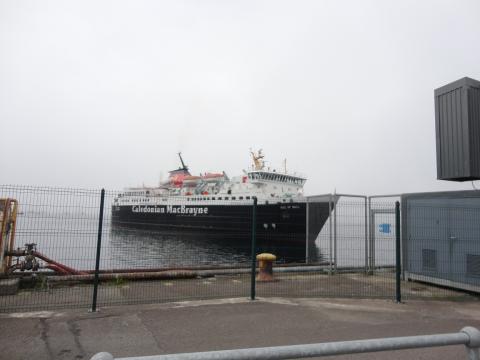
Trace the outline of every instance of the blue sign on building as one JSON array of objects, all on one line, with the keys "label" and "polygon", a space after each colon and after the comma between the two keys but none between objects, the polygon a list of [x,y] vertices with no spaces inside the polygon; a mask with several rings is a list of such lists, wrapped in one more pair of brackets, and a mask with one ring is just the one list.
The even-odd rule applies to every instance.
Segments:
[{"label": "blue sign on building", "polygon": [[387,234],[391,233],[391,224],[385,223],[381,224],[379,224],[379,232],[384,233],[389,233]]}]

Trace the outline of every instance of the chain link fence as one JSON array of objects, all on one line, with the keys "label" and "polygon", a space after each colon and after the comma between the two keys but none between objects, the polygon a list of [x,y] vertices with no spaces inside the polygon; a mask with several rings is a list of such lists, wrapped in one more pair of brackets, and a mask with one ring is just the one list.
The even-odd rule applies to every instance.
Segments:
[{"label": "chain link fence", "polygon": [[[395,243],[398,229],[395,219],[395,203],[400,197],[383,198],[332,194],[308,198],[303,203],[258,204],[254,210],[253,199],[235,199],[235,204],[209,196],[178,198],[174,206],[159,197],[154,204],[146,197],[129,206],[128,217],[119,206],[118,192],[106,191],[104,197],[103,221],[100,225],[101,190],[90,190],[0,185],[0,199],[15,199],[18,205],[16,216],[14,245],[10,247],[6,238],[11,231],[7,207],[0,204],[2,238],[0,242],[5,259],[10,259],[0,278],[0,312],[6,312],[78,307],[90,308],[123,304],[153,303],[215,298],[248,297],[254,292],[259,297],[354,297],[395,299],[397,295]],[[452,281],[458,282],[460,273],[468,272],[471,286],[477,286],[480,253],[475,238],[479,220],[478,207],[456,207],[468,214],[449,226],[470,230],[468,257],[439,257],[434,260],[429,249],[417,249],[418,242],[439,230],[431,211],[420,211],[406,218],[419,234],[417,244],[403,237],[401,287],[403,299],[422,298],[466,298],[476,290],[468,287],[461,293]],[[267,252],[275,255],[273,281],[252,281],[252,265],[256,263],[256,255]],[[432,277],[434,267],[440,273],[447,258],[456,277],[434,283],[419,275]],[[100,253],[98,271],[95,271],[98,249]],[[94,294],[96,275],[99,284]],[[421,260],[420,270],[414,265]],[[452,222],[451,218],[440,220]]]}]

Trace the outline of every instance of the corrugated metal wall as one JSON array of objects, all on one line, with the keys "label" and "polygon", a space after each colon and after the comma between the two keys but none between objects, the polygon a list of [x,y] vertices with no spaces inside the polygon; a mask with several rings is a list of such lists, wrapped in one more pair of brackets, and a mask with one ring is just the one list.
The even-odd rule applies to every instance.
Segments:
[{"label": "corrugated metal wall", "polygon": [[480,82],[469,78],[463,78],[435,90],[435,107],[437,150],[437,178],[443,180],[459,181],[476,180],[480,179]]},{"label": "corrugated metal wall", "polygon": [[469,109],[468,107],[469,116],[472,120],[470,122],[471,129],[470,134],[470,149],[472,156],[472,162],[471,160],[473,174],[480,174],[480,88],[471,87],[469,94]]},{"label": "corrugated metal wall", "polygon": [[402,219],[403,269],[407,278],[473,291],[480,293],[480,191],[460,191],[451,192],[408,194],[402,195]]}]

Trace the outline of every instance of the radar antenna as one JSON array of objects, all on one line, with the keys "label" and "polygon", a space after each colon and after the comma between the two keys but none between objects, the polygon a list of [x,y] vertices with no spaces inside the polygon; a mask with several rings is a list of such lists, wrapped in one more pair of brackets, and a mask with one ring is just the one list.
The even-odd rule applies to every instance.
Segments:
[{"label": "radar antenna", "polygon": [[262,153],[262,149],[259,149],[257,153],[256,153],[250,149],[250,150],[254,164],[255,171],[256,170],[262,170],[264,167],[264,161],[260,159],[264,159],[264,155]]},{"label": "radar antenna", "polygon": [[182,165],[182,168],[180,169],[188,171],[188,166],[186,166],[182,158],[181,153],[182,152],[178,152],[179,157]]}]

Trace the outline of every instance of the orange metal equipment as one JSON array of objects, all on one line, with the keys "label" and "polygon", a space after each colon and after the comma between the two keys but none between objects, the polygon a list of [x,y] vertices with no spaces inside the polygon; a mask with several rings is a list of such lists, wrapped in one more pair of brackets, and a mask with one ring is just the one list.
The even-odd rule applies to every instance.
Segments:
[{"label": "orange metal equipment", "polygon": [[0,200],[0,275],[6,274],[7,270],[11,265],[13,257],[4,255],[13,249],[14,245],[15,232],[18,207],[18,202],[14,199],[5,198]]}]

